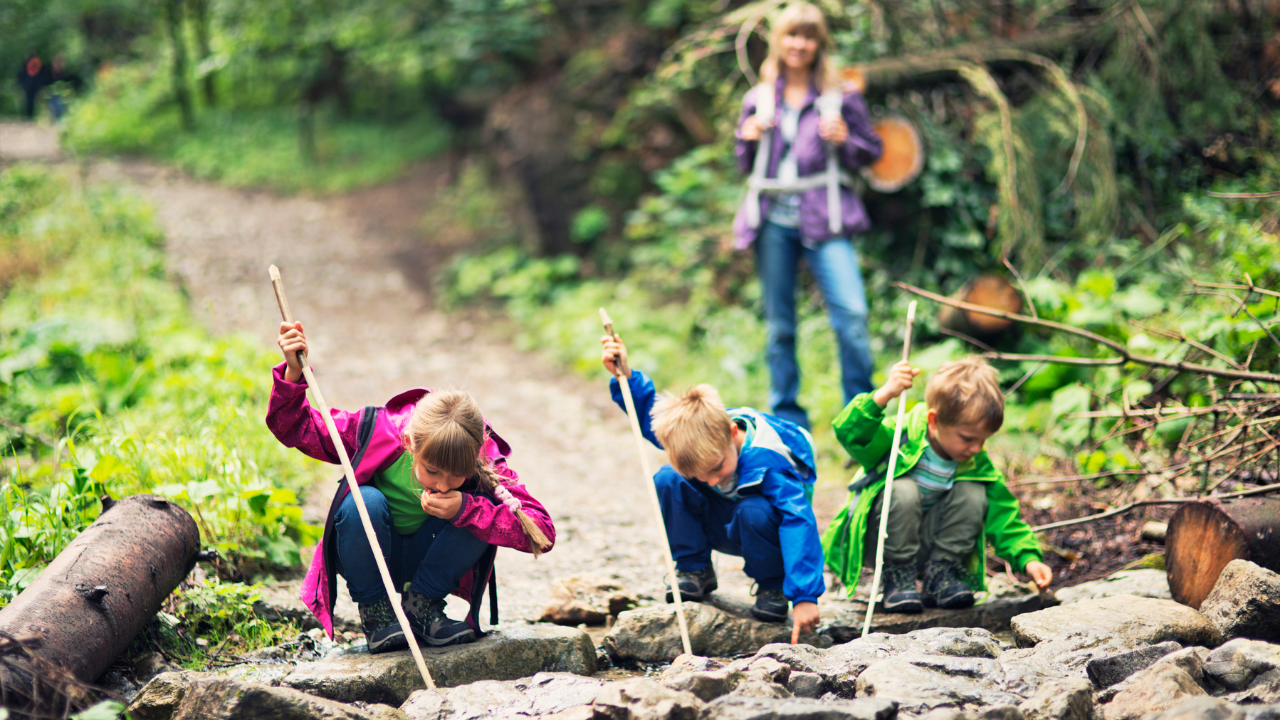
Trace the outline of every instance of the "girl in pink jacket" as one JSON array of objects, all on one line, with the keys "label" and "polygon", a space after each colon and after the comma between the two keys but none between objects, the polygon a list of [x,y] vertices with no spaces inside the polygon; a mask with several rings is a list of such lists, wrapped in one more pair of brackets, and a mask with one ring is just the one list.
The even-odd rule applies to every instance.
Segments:
[{"label": "girl in pink jacket", "polygon": [[[401,602],[414,634],[426,645],[441,646],[472,642],[479,636],[478,610],[487,584],[490,590],[491,624],[498,622],[493,565],[498,545],[540,555],[554,544],[554,527],[544,507],[526,491],[506,462],[511,447],[489,427],[471,396],[464,392],[415,389],[397,395],[384,406],[369,406],[358,412],[330,411],[348,454],[380,546],[396,587],[408,585]],[[370,654],[406,648],[407,642],[393,612],[347,482],[343,478],[331,506],[323,535],[303,584],[302,598],[332,638],[336,572],[343,575],[359,611]],[[310,456],[336,465],[340,461],[320,414],[308,404],[298,353],[307,349],[301,323],[281,323],[278,341],[287,361],[276,367],[266,422],[279,441]],[[454,621],[444,614],[446,596],[455,593],[471,604],[465,621]]]}]

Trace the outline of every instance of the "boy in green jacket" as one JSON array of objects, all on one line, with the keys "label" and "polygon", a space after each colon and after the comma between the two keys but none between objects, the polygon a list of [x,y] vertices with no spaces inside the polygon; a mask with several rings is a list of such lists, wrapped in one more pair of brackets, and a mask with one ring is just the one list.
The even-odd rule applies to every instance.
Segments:
[{"label": "boy in green jacket", "polygon": [[[1049,586],[1053,571],[1042,562],[1042,553],[1031,529],[1020,517],[1018,503],[982,446],[1002,426],[1004,405],[995,370],[978,358],[945,363],[926,386],[925,400],[906,415],[895,472],[884,557],[882,609],[889,612],[920,613],[924,606],[957,609],[974,604],[974,589],[985,590],[985,543],[989,538],[997,555],[1030,576],[1041,589]],[[883,488],[895,421],[884,417],[885,405],[911,387],[920,370],[903,361],[893,367],[884,387],[856,396],[833,422],[837,438],[863,468],[850,485],[850,499],[821,537],[828,564],[852,597],[863,566],[874,566]],[[923,573],[923,595],[917,588],[917,577]]]}]

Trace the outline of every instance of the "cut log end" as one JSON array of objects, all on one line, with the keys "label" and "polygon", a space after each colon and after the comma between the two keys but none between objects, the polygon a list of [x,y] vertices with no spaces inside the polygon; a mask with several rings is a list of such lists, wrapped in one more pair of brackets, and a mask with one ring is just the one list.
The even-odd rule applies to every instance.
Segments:
[{"label": "cut log end", "polygon": [[1173,600],[1197,609],[1212,590],[1224,568],[1232,560],[1245,559],[1272,570],[1280,569],[1280,533],[1275,532],[1280,521],[1280,498],[1246,498],[1220,503],[1193,503],[1181,507],[1170,520],[1165,541],[1169,585]]},{"label": "cut log end", "polygon": [[[952,298],[1012,314],[1021,314],[1023,307],[1022,295],[1007,279],[996,275],[984,275],[969,280]],[[1012,327],[1014,321],[975,311],[968,311],[944,305],[939,314],[939,323],[944,328],[981,339],[994,339]]]}]

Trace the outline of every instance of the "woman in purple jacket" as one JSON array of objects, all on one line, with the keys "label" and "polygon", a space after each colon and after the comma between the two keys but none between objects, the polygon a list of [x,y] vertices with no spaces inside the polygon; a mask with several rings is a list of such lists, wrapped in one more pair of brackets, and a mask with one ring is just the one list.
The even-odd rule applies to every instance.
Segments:
[{"label": "woman in purple jacket", "polygon": [[755,243],[759,273],[763,287],[767,333],[767,360],[771,377],[770,404],[772,413],[808,429],[807,412],[798,404],[799,376],[795,347],[795,283],[799,259],[803,256],[823,295],[839,345],[844,401],[871,390],[872,361],[867,332],[867,304],[857,256],[849,236],[867,230],[870,224],[849,172],[874,161],[882,152],[881,141],[872,129],[864,99],[855,91],[844,95],[831,49],[831,37],[820,9],[803,1],[788,6],[773,25],[769,53],[761,68],[761,83],[746,94],[739,124],[735,152],[740,168],[751,173],[747,196],[734,221],[735,236],[739,249]]},{"label": "woman in purple jacket", "polygon": [[[506,463],[511,448],[487,425],[473,399],[466,392],[416,389],[399,394],[384,406],[371,406],[355,413],[332,409],[331,414],[349,456],[382,553],[396,587],[408,585],[401,602],[414,635],[426,645],[439,646],[471,642],[479,635],[478,607],[487,583],[496,623],[492,562],[498,545],[538,555],[551,549],[555,531],[546,509],[530,495]],[[341,572],[358,607],[370,654],[406,648],[407,643],[392,608],[346,480],[339,484],[322,537],[303,585],[302,598],[332,638],[332,609],[336,595],[335,574]],[[340,460],[320,414],[309,405],[298,353],[307,350],[301,324],[282,323],[278,342],[287,360],[275,368],[266,424],[281,443],[322,461],[337,464]],[[465,621],[450,620],[444,613],[447,595],[456,594],[472,604]]]}]

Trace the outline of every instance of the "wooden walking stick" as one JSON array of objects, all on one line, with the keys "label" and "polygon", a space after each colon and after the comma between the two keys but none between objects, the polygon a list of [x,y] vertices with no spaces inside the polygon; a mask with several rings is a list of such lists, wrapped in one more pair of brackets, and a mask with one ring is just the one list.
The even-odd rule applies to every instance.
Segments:
[{"label": "wooden walking stick", "polygon": [[[863,638],[869,632],[875,605],[876,594],[881,588],[881,584],[884,556],[884,546],[887,539],[887,526],[897,458],[899,454],[899,445],[906,415],[905,390],[898,396],[897,419],[890,449],[884,489],[874,571],[867,611],[862,630]],[[911,300],[908,308],[903,350],[903,361],[909,361],[911,337],[917,303]]]},{"label": "wooden walking stick", "polygon": [[[644,483],[648,489],[659,528],[662,535],[662,544],[666,551],[664,555],[671,584],[684,652],[689,655],[693,653],[673,556],[671,552],[660,504],[644,447],[645,440],[642,434],[628,379],[630,368],[625,366],[621,356],[616,356],[615,375],[620,385],[625,405],[640,457]],[[617,339],[610,317],[604,309],[600,307],[599,311],[605,331],[611,338]]]},{"label": "wooden walking stick", "polygon": [[[327,406],[322,396],[312,371],[306,362],[305,353],[299,351],[298,359],[308,386],[312,393],[314,405],[323,418],[330,437],[337,452],[363,527],[373,552],[374,558],[389,599],[396,595],[393,582],[385,561],[355,476],[351,461]],[[428,689],[435,690],[436,686],[427,668],[416,638],[400,604],[391,601],[392,609],[406,638],[418,669]],[[287,323],[294,323],[286,298],[282,278],[276,265],[270,265],[269,272],[282,318]]]}]

